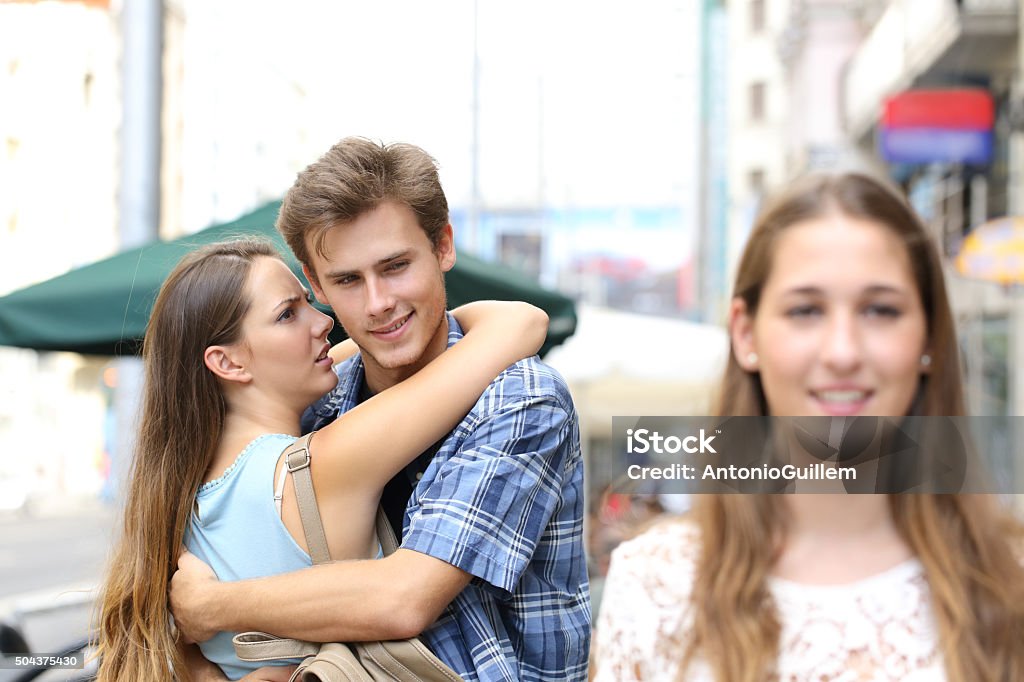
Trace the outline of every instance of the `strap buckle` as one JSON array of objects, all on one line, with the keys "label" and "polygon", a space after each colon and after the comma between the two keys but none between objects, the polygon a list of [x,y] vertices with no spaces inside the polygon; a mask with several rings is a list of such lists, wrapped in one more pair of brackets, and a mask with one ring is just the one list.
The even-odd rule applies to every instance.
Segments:
[{"label": "strap buckle", "polygon": [[304,445],[299,448],[288,452],[285,459],[286,466],[289,473],[294,473],[299,470],[309,467],[311,460],[308,445]]}]

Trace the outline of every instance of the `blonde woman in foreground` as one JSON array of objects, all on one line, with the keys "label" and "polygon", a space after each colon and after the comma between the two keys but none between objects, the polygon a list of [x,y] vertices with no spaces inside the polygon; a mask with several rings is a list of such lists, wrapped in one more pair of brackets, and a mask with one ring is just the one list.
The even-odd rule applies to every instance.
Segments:
[{"label": "blonde woman in foreground", "polygon": [[[596,628],[596,677],[599,682],[650,680],[917,682],[1008,682],[1024,680],[1024,573],[1020,561],[1022,527],[988,495],[698,495],[693,511],[623,544],[614,552]],[[859,174],[808,177],[770,204],[760,216],[740,262],[729,322],[731,348],[717,412],[722,415],[835,416],[964,415],[957,343],[938,254],[908,204],[880,182]]]}]

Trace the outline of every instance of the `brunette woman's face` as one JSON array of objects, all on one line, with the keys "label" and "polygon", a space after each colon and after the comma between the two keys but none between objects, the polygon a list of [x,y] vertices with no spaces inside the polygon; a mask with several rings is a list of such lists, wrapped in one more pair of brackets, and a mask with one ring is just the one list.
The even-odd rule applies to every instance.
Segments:
[{"label": "brunette woman's face", "polygon": [[902,415],[908,413],[924,371],[922,355],[927,352],[927,321],[906,249],[898,236],[883,224],[836,213],[788,226],[775,237],[774,256],[756,313],[751,317],[740,299],[733,301],[730,325],[736,359],[745,370],[759,372],[770,414],[784,416]]},{"label": "brunette woman's face", "polygon": [[284,263],[276,258],[262,257],[253,263],[246,286],[250,307],[243,322],[243,357],[253,381],[269,399],[293,404],[301,409],[335,387],[337,380],[328,351],[327,335],[333,325],[333,320],[311,306],[309,294]]}]

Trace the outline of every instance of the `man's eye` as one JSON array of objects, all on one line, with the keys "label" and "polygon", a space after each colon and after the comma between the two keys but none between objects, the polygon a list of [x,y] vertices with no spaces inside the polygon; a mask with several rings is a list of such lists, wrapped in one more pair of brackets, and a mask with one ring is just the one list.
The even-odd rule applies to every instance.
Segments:
[{"label": "man's eye", "polygon": [[394,271],[403,269],[409,264],[408,261],[400,261],[391,263],[387,269],[390,271]]}]

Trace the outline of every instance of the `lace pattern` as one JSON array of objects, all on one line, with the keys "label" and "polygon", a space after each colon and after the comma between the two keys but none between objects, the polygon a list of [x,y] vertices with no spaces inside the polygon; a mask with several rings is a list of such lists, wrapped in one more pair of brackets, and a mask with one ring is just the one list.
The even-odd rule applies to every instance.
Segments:
[{"label": "lace pattern", "polygon": [[[783,682],[941,682],[945,680],[935,623],[930,608],[929,590],[920,563],[913,558],[882,573],[850,584],[833,586],[808,586],[773,578],[769,585],[782,623],[778,679]],[[641,536],[620,545],[613,554],[596,629],[596,682],[627,682],[633,680],[677,680],[684,644],[680,635],[693,617],[688,608],[695,564],[700,550],[699,533],[694,525],[680,520],[659,525]],[[708,666],[698,658],[690,667],[684,679],[690,682],[710,682],[714,679]]]}]

